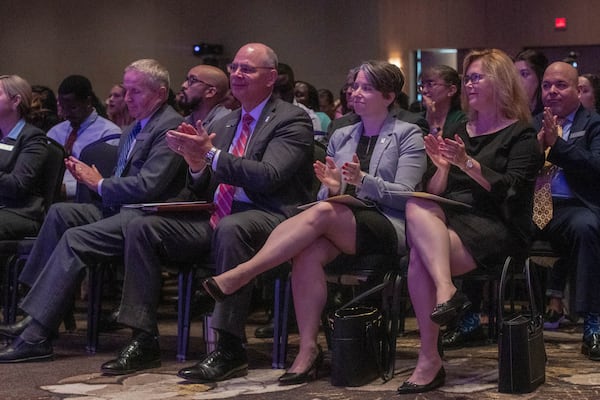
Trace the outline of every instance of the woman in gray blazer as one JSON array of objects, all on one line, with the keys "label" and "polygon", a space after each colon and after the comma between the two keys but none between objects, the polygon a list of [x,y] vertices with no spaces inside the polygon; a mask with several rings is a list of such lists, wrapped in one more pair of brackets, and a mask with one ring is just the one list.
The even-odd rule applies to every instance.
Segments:
[{"label": "woman in gray blazer", "polygon": [[[317,198],[324,200],[280,224],[272,233],[262,249],[250,260],[203,283],[208,292],[218,301],[251,281],[253,277],[288,260],[293,259],[292,282],[294,302],[300,337],[300,350],[292,366],[279,380],[281,384],[296,384],[305,382],[315,376],[322,359],[322,353],[317,343],[320,317],[327,298],[327,288],[323,267],[341,254],[360,255],[373,253],[405,254],[404,206],[406,201],[398,192],[415,191],[426,168],[426,158],[422,133],[418,127],[398,120],[390,114],[395,99],[401,91],[405,79],[399,68],[384,61],[368,61],[360,66],[354,82],[352,99],[355,112],[362,118],[358,123],[340,128],[331,135],[325,163],[318,161],[314,164],[315,174],[322,184]],[[338,202],[333,196],[351,193],[353,202]]]},{"label": "woman in gray blazer", "polygon": [[30,111],[32,96],[31,86],[23,79],[15,75],[2,75],[0,79],[0,240],[11,239],[19,239],[29,235],[36,235],[44,215],[44,206],[40,180],[47,155],[45,132],[24,121]]}]

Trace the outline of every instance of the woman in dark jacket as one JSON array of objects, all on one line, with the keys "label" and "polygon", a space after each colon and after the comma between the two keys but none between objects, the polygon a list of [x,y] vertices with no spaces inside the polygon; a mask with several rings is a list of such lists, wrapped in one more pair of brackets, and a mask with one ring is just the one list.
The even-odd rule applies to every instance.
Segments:
[{"label": "woman in dark jacket", "polygon": [[11,239],[19,239],[29,235],[35,235],[40,227],[44,214],[43,196],[41,192],[42,183],[41,178],[47,155],[46,140],[45,133],[40,129],[26,122],[30,109],[32,94],[31,86],[23,79],[15,75],[2,75],[0,79],[0,240]]}]

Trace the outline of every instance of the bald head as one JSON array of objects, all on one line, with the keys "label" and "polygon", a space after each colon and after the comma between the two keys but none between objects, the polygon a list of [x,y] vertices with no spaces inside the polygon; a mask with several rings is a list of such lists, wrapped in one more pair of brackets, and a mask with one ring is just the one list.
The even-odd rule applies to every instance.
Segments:
[{"label": "bald head", "polygon": [[200,111],[202,115],[208,112],[216,105],[223,101],[228,92],[228,79],[225,73],[218,68],[208,65],[199,65],[190,69],[180,91],[181,98],[180,103],[191,111]]},{"label": "bald head", "polygon": [[278,61],[275,52],[269,47],[261,43],[250,43],[241,47],[236,54],[234,59],[230,65],[230,84],[232,93],[240,102],[242,106],[246,111],[250,111],[271,95],[277,76],[277,65]]},{"label": "bald head", "polygon": [[224,71],[216,67],[209,65],[199,65],[194,67],[189,71],[188,76],[192,75],[212,86],[216,89],[217,93],[217,97],[221,98],[226,95],[226,94],[229,89],[229,84],[227,76]]},{"label": "bald head", "polygon": [[542,99],[545,107],[549,107],[556,116],[563,118],[576,111],[580,104],[578,82],[578,72],[573,66],[565,62],[554,62],[546,68],[542,81]]}]

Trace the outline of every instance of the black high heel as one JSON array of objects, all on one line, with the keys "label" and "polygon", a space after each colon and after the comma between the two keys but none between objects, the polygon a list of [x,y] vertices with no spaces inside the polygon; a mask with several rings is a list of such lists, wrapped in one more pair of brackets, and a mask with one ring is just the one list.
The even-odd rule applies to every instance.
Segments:
[{"label": "black high heel", "polygon": [[399,394],[412,394],[428,392],[436,389],[444,385],[445,381],[446,374],[444,368],[442,366],[432,381],[427,384],[419,385],[409,381],[405,381],[397,390]]},{"label": "black high heel", "polygon": [[447,301],[441,304],[436,305],[430,317],[433,322],[441,326],[446,325],[454,320],[459,318],[466,311],[470,308],[472,304],[465,294],[456,291],[454,295]]},{"label": "black high heel", "polygon": [[221,302],[229,296],[222,292],[220,288],[212,277],[206,279],[201,283],[207,293],[217,302]]},{"label": "black high heel", "polygon": [[315,359],[307,370],[303,372],[299,373],[291,373],[287,372],[282,375],[278,380],[279,384],[283,386],[286,385],[293,385],[305,383],[311,380],[316,380],[318,377],[318,372],[323,362],[324,357],[322,350],[320,346],[318,346],[318,351],[317,355]]}]

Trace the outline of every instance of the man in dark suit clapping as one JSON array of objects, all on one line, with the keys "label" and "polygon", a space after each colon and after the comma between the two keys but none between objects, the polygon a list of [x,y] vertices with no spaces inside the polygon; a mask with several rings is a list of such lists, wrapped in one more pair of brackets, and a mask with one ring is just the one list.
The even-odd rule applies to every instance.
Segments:
[{"label": "man in dark suit clapping", "polygon": [[538,139],[542,147],[547,153],[547,160],[551,165],[552,174],[551,188],[553,211],[552,219],[542,230],[541,234],[562,255],[551,270],[546,294],[550,297],[549,310],[545,318],[545,326],[553,322],[557,326],[563,315],[562,296],[568,274],[575,274],[575,310],[584,317],[584,329],[582,351],[591,360],[600,361],[600,273],[597,263],[600,258],[600,156],[600,116],[585,109],[579,101],[578,71],[567,62],[555,62],[548,66],[542,80],[542,98],[545,108],[544,112],[536,116],[534,124],[539,131]]},{"label": "man in dark suit clapping", "polygon": [[[214,201],[217,211],[213,213],[150,215],[137,218],[128,224],[125,253],[126,267],[123,294],[118,321],[142,335],[157,335],[156,315],[160,294],[161,248],[169,254],[192,261],[212,252],[218,274],[251,258],[278,224],[298,211],[297,206],[310,200],[312,177],[313,134],[311,121],[303,110],[284,101],[272,98],[273,87],[277,78],[277,57],[271,48],[259,43],[251,43],[242,47],[228,67],[232,93],[243,106],[208,126],[182,124],[177,132],[169,132],[167,138],[170,148],[184,157],[189,166],[188,185],[200,200]],[[211,327],[217,330],[219,338],[216,350],[194,366],[180,370],[179,375],[186,379],[202,382],[218,381],[247,374],[247,354],[243,346],[244,330],[251,298],[251,287],[247,287],[215,306]],[[102,371],[109,374],[124,374],[153,366],[151,359],[144,354],[124,351],[116,359],[103,364]],[[135,335],[131,345],[135,346]]]}]

